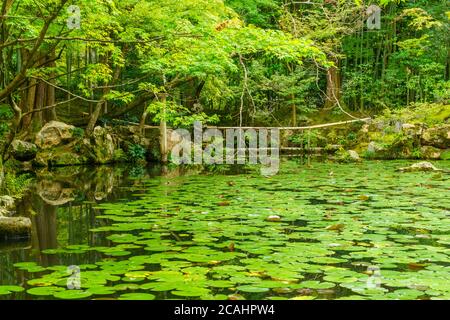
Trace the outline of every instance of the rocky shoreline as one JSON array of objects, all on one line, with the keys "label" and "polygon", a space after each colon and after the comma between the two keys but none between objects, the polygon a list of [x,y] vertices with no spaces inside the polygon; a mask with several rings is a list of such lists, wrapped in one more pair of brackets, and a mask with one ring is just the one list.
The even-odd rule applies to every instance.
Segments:
[{"label": "rocky shoreline", "polygon": [[419,109],[408,113],[385,114],[363,123],[321,130],[321,132],[305,132],[301,134],[287,133],[286,143],[290,147],[309,146],[327,151],[334,155],[334,159],[341,162],[359,161],[363,159],[390,160],[396,159],[427,160],[450,160],[450,105],[435,105],[426,110]]}]

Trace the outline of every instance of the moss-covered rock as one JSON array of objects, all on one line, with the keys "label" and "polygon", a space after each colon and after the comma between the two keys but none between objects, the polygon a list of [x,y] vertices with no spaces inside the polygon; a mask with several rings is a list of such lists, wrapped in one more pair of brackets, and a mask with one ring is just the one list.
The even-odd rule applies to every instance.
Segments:
[{"label": "moss-covered rock", "polygon": [[89,163],[88,158],[73,151],[72,146],[66,146],[43,151],[39,152],[33,162],[33,165],[39,167],[56,167],[63,166],[80,165]]},{"label": "moss-covered rock", "polygon": [[437,160],[441,158],[442,150],[434,147],[432,146],[422,146],[420,149],[420,157],[423,159]]},{"label": "moss-covered rock", "polygon": [[439,169],[435,167],[432,163],[428,162],[421,162],[412,165],[408,167],[399,168],[398,171],[403,172],[420,172],[439,171],[444,171],[441,169]]},{"label": "moss-covered rock", "polygon": [[39,148],[44,150],[52,148],[71,142],[74,138],[73,134],[75,127],[71,125],[66,124],[62,122],[55,121],[51,121],[43,126],[41,130],[37,134],[35,139],[35,143]]},{"label": "moss-covered rock", "polygon": [[450,147],[450,124],[445,124],[447,125],[442,125],[426,129],[423,133],[422,138],[422,144],[438,148],[444,149]]},{"label": "moss-covered rock", "polygon": [[11,144],[11,153],[14,158],[19,161],[23,161],[24,162],[33,160],[36,156],[38,150],[36,145],[32,143],[15,139]]},{"label": "moss-covered rock", "polygon": [[32,226],[30,218],[20,217],[0,217],[0,238],[8,238],[25,237],[29,237],[31,233],[31,226]]},{"label": "moss-covered rock", "polygon": [[352,150],[347,150],[341,149],[336,153],[335,160],[342,163],[359,162],[361,161],[361,159],[359,155],[356,151]]},{"label": "moss-covered rock", "polygon": [[115,151],[116,147],[111,134],[108,129],[97,126],[90,137],[83,139],[80,145],[80,150],[81,154],[87,158],[89,163],[101,164],[105,164],[114,162]]}]

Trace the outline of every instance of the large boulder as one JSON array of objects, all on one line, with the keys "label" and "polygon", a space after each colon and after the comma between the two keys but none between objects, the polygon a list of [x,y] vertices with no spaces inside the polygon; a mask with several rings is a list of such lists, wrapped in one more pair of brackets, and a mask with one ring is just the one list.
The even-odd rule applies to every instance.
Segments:
[{"label": "large boulder", "polygon": [[26,162],[24,161],[29,161],[33,160],[36,156],[38,150],[36,145],[32,143],[19,140],[14,140],[11,145],[11,153],[12,155],[16,160]]},{"label": "large boulder", "polygon": [[373,141],[369,141],[371,142],[367,144],[360,144],[359,148],[356,149],[361,152],[365,158],[374,159],[383,159],[387,157],[388,151],[381,143]]},{"label": "large boulder", "polygon": [[98,126],[94,128],[93,137],[95,144],[94,148],[96,155],[96,162],[101,164],[106,163],[112,162],[113,160],[115,147],[114,142],[111,135],[108,133],[107,129]]},{"label": "large boulder", "polygon": [[29,237],[31,233],[31,228],[32,224],[30,219],[25,217],[0,217],[0,238],[12,238],[25,237]]},{"label": "large boulder", "polygon": [[444,125],[435,127],[424,130],[422,137],[422,145],[426,145],[431,146],[442,149],[448,148],[450,144],[450,125]]},{"label": "large boulder", "polygon": [[443,150],[430,146],[423,146],[420,148],[421,158],[425,159],[436,160],[437,160],[441,158],[441,155]]},{"label": "large boulder", "polygon": [[63,146],[39,152],[33,162],[33,165],[37,167],[59,167],[76,165],[80,165],[89,163],[88,159],[84,156],[77,153],[72,150],[72,148],[66,146]]},{"label": "large boulder", "polygon": [[401,127],[402,128],[402,132],[408,136],[414,139],[414,138],[419,137],[423,134],[423,129],[421,125],[411,124],[407,123],[403,123]]},{"label": "large boulder", "polygon": [[82,151],[88,158],[90,162],[98,164],[105,164],[114,162],[115,150],[115,146],[114,141],[111,135],[106,128],[98,126],[95,127],[91,137],[83,140],[83,146]]},{"label": "large boulder", "polygon": [[35,138],[35,142],[38,147],[42,149],[47,149],[55,147],[73,140],[73,134],[75,127],[71,125],[66,124],[62,122],[52,121],[44,125],[44,126],[38,133]]}]

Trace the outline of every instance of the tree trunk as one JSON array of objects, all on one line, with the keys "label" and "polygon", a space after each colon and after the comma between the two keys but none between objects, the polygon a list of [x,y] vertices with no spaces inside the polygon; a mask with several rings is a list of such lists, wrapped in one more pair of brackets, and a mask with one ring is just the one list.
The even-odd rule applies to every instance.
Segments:
[{"label": "tree trunk", "polygon": [[[23,113],[30,112],[34,109],[36,95],[36,91],[37,83],[36,79],[33,78],[28,81],[27,85],[28,89],[26,90],[24,95],[24,99],[22,102],[22,109]],[[28,128],[30,127],[33,114],[28,114],[23,117],[22,124],[22,128]]]},{"label": "tree trunk", "polygon": [[[47,84],[46,84],[42,81],[38,81],[38,83],[36,91],[36,96],[35,101],[34,110],[39,110],[45,107],[46,98],[46,94]],[[42,127],[43,123],[43,112],[41,111],[37,111],[32,114],[32,123],[30,127],[26,128],[29,135],[30,134],[31,135],[35,130],[39,130]]]},{"label": "tree trunk", "polygon": [[336,67],[330,67],[327,71],[327,82],[326,97],[325,108],[330,108],[336,105],[336,103],[340,101],[341,97],[341,89],[340,76],[338,67],[338,63],[336,63]]},{"label": "tree trunk", "polygon": [[[167,123],[165,117],[165,113],[166,111],[164,106],[163,112],[162,110],[163,114],[160,124],[160,141],[161,161],[163,163],[167,163],[168,161],[168,153],[167,132]],[[166,100],[166,94],[162,94],[160,101],[165,104]]]},{"label": "tree trunk", "polygon": [[88,124],[86,128],[86,135],[89,136],[91,135],[94,129],[101,112],[104,101],[99,101],[101,102],[98,102],[91,116]]},{"label": "tree trunk", "polygon": [[297,125],[297,107],[295,103],[294,102],[295,97],[293,93],[291,96],[292,106],[291,104],[292,112],[292,126],[296,127]]},{"label": "tree trunk", "polygon": [[[47,84],[46,93],[46,106],[50,107],[51,106],[55,105],[56,101],[55,96],[55,87],[49,84]],[[55,107],[49,109],[44,111],[44,120],[45,122],[49,122],[55,120],[57,120],[56,109]],[[56,67],[55,56],[54,52],[50,54],[48,58],[50,62],[46,66],[52,68]],[[55,77],[55,73],[51,71],[50,76],[51,80]],[[53,79],[48,82],[53,83]]]}]

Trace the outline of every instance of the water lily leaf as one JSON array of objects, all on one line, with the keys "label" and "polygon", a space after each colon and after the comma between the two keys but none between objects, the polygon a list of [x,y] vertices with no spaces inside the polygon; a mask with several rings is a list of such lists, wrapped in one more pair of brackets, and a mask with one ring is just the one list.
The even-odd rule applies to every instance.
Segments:
[{"label": "water lily leaf", "polygon": [[114,287],[98,286],[92,286],[94,287],[89,287],[86,291],[94,295],[111,295],[115,293],[116,291]]},{"label": "water lily leaf", "polygon": [[60,291],[54,292],[53,296],[56,298],[61,299],[67,300],[78,299],[82,299],[90,297],[92,294],[91,292],[80,290],[66,290],[64,291]]},{"label": "water lily leaf", "polygon": [[336,287],[334,283],[327,282],[323,282],[312,280],[314,281],[305,281],[301,283],[300,282],[300,287],[304,288],[315,289],[328,289]]},{"label": "water lily leaf", "polygon": [[155,296],[151,294],[147,293],[125,293],[127,294],[122,294],[119,298],[119,300],[154,300],[155,298]]},{"label": "water lily leaf", "polygon": [[208,289],[199,287],[187,287],[180,290],[171,291],[172,294],[177,296],[188,297],[196,297],[205,296],[209,294],[210,292]]},{"label": "water lily leaf", "polygon": [[50,296],[54,294],[56,292],[62,291],[65,289],[61,287],[51,286],[47,286],[45,287],[36,287],[28,289],[27,292],[28,294],[40,296]]},{"label": "water lily leaf", "polygon": [[238,285],[237,290],[245,292],[256,293],[266,292],[269,291],[269,288],[260,287],[248,285],[242,285],[244,286],[239,286]]},{"label": "water lily leaf", "polygon": [[4,286],[0,286],[0,295],[5,295],[10,294],[14,292],[21,292],[25,290],[25,289],[19,286],[11,285],[2,285]]}]

